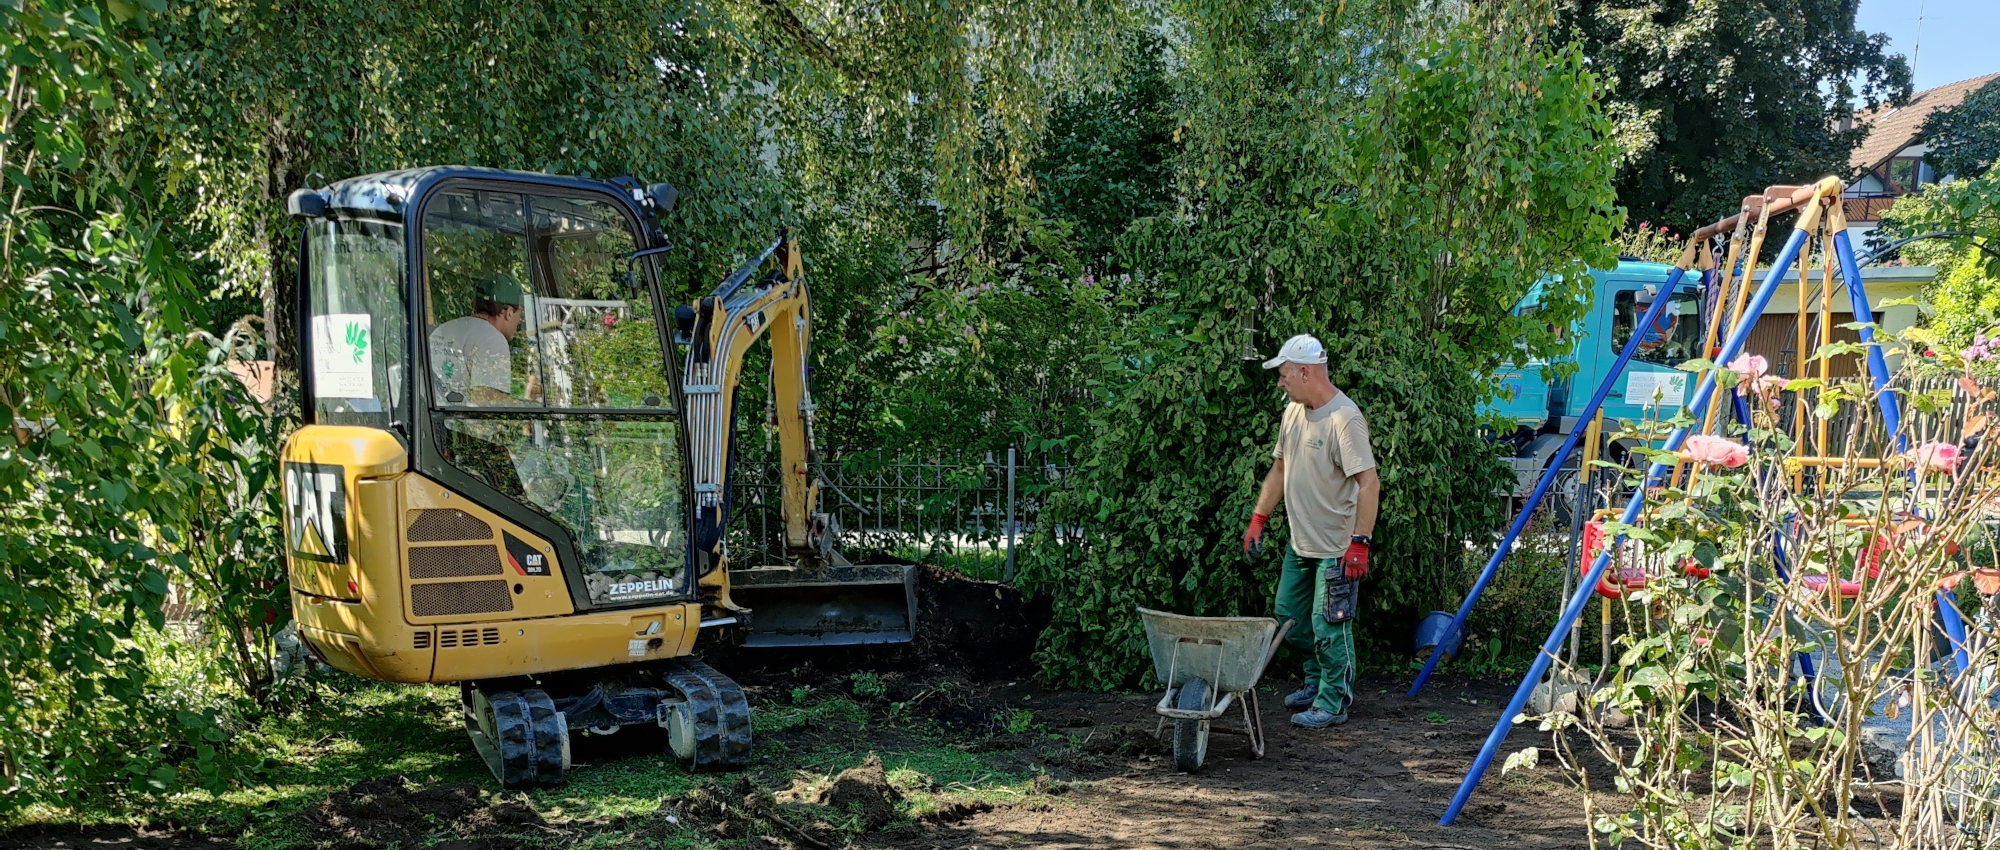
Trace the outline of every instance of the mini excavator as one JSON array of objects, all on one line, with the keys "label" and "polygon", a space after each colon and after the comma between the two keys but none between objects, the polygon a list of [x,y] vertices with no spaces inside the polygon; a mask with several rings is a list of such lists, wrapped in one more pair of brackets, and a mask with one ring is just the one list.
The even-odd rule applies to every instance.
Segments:
[{"label": "mini excavator", "polygon": [[[301,221],[297,315],[303,425],[283,446],[282,480],[288,580],[299,636],[322,661],[351,674],[394,683],[460,683],[465,725],[479,753],[505,788],[556,785],[570,766],[571,737],[657,727],[642,737],[699,770],[740,767],[751,755],[749,706],[739,685],[692,655],[699,634],[752,647],[908,643],[915,628],[914,567],[849,563],[834,547],[835,529],[817,507],[808,347],[811,316],[800,251],[784,234],[694,304],[672,304],[662,290],[660,266],[671,250],[659,225],[678,197],[671,185],[444,166],[370,175],[291,193],[287,210]],[[732,565],[728,547],[736,397],[748,349],[769,336],[774,416],[781,452],[785,563]]]}]

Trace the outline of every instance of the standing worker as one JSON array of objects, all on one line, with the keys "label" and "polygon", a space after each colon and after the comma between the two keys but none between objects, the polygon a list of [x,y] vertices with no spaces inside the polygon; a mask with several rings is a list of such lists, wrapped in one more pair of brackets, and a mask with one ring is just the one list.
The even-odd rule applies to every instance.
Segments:
[{"label": "standing worker", "polygon": [[1247,554],[1260,550],[1265,526],[1281,499],[1287,504],[1291,533],[1276,592],[1276,616],[1296,622],[1286,641],[1306,654],[1304,687],[1284,698],[1286,708],[1304,709],[1290,718],[1294,726],[1324,728],[1347,722],[1356,667],[1352,631],[1360,581],[1365,577],[1381,488],[1362,411],[1329,380],[1324,347],[1313,335],[1297,335],[1286,341],[1277,356],[1263,363],[1265,369],[1278,369],[1280,387],[1290,400],[1283,413],[1272,467],[1263,481],[1253,516],[1242,541]]}]

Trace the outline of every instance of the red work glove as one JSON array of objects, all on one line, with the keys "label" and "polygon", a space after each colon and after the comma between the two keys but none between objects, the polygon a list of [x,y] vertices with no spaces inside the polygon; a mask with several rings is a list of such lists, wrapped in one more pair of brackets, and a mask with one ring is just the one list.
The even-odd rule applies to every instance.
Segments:
[{"label": "red work glove", "polygon": [[1364,578],[1368,573],[1369,545],[1357,541],[1351,543],[1342,558],[1342,564],[1348,581],[1358,581]]},{"label": "red work glove", "polygon": [[1243,550],[1246,556],[1254,558],[1261,552],[1262,538],[1264,528],[1270,517],[1263,513],[1254,513],[1249,525],[1243,536]]}]

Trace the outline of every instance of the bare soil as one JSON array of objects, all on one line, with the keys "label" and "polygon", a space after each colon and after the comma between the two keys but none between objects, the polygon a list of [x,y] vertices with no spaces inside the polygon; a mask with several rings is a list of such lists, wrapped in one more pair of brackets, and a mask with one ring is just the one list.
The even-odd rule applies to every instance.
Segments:
[{"label": "bare soil", "polygon": [[[1348,724],[1328,731],[1292,728],[1279,701],[1288,682],[1268,682],[1259,695],[1269,744],[1265,758],[1254,759],[1243,736],[1212,734],[1205,767],[1193,775],[1176,771],[1169,749],[1153,736],[1155,694],[1046,692],[1024,682],[961,685],[954,702],[940,706],[932,719],[997,772],[1045,775],[1028,803],[972,801],[945,806],[915,823],[890,826],[895,798],[878,761],[842,773],[820,803],[863,802],[871,830],[852,845],[889,848],[1123,848],[1258,847],[1586,848],[1585,814],[1580,793],[1550,764],[1501,777],[1496,766],[1454,827],[1436,823],[1509,692],[1507,682],[1436,682],[1416,701],[1401,696],[1402,681],[1365,682]],[[545,823],[522,795],[459,784],[420,787],[386,776],[335,793],[301,814],[312,844],[324,848],[436,848],[440,850],[508,850],[576,846],[601,833],[649,835],[647,823]],[[716,777],[685,797],[664,801],[652,820],[701,827],[719,846],[839,846],[847,839],[779,809],[771,800],[791,781],[788,767],[773,763],[736,776]],[[232,837],[185,835],[137,828],[41,826],[0,834],[0,850],[228,850]],[[872,722],[860,727],[809,726],[773,736],[799,752],[826,745],[901,751],[912,745],[912,733],[896,724]],[[1041,729],[1009,734],[993,718],[1015,709],[1032,710]],[[753,697],[775,698],[795,677],[753,687]],[[924,678],[890,675],[892,689],[917,689]],[[1509,751],[1538,742],[1525,728],[1509,744]],[[1240,715],[1218,723],[1240,726]]]},{"label": "bare soil", "polygon": [[[1154,694],[1020,693],[1039,715],[1090,721],[1096,734],[1116,743],[1107,748],[1121,755],[1107,771],[1075,776],[1055,802],[966,813],[948,823],[927,823],[918,837],[871,836],[863,846],[906,847],[1184,848],[1188,847],[1287,848],[1305,847],[1558,848],[1589,846],[1580,792],[1548,765],[1502,777],[1496,765],[1454,827],[1436,823],[1511,690],[1506,683],[1435,683],[1417,700],[1402,697],[1403,682],[1368,682],[1346,725],[1328,731],[1292,728],[1280,703],[1282,683],[1269,683],[1259,696],[1268,742],[1265,758],[1253,759],[1247,738],[1212,734],[1204,769],[1192,775],[1175,771],[1169,751],[1152,740]],[[1528,730],[1509,741],[1509,751],[1536,743]],[[993,753],[1001,759],[1034,757],[1016,750]]]},{"label": "bare soil", "polygon": [[[1583,798],[1552,762],[1503,776],[1496,765],[1454,827],[1436,824],[1514,684],[1435,679],[1420,699],[1405,699],[1406,678],[1362,682],[1347,725],[1325,731],[1293,728],[1279,700],[1297,683],[1268,676],[1258,696],[1269,749],[1257,760],[1242,735],[1212,734],[1204,769],[1181,774],[1155,730],[1157,692],[1100,694],[1043,691],[1032,683],[1027,658],[1047,607],[1008,588],[926,571],[920,641],[900,651],[758,652],[707,647],[712,662],[742,682],[755,706],[795,706],[832,695],[851,696],[861,707],[761,737],[759,750],[776,754],[744,773],[703,779],[692,792],[662,801],[656,812],[610,821],[545,821],[525,795],[468,784],[413,785],[398,775],[359,782],[294,815],[312,847],[429,850],[524,850],[617,844],[724,847],[1039,848],[1580,848],[1588,846]],[[912,821],[873,753],[911,753],[943,746],[974,755],[996,774],[1032,778],[1031,794],[952,797]],[[47,826],[0,832],[0,850],[230,850],[236,839],[116,826]],[[848,752],[859,763],[810,796],[801,798],[798,756]],[[857,811],[866,830],[857,837],[814,813]],[[1548,740],[1525,727],[1508,742],[1508,752]],[[870,693],[855,693],[856,673],[875,683]],[[1217,725],[1241,727],[1234,712]]]}]

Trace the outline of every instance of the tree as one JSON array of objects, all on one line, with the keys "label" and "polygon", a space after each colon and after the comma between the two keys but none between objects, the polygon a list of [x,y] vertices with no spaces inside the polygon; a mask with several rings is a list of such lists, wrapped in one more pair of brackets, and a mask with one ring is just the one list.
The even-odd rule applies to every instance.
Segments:
[{"label": "tree", "polygon": [[1944,238],[1914,242],[1898,250],[1905,261],[1936,267],[1937,277],[1925,294],[1937,311],[1927,323],[1941,345],[1965,346],[2000,322],[2000,171],[1989,170],[1975,179],[1953,178],[1926,187],[1922,193],[1901,197],[1883,216],[1870,244],[1934,234],[1949,234]]},{"label": "tree", "polygon": [[1609,110],[1624,157],[1616,181],[1619,200],[1632,217],[1688,231],[1734,209],[1741,197],[1778,183],[1803,183],[1827,174],[1843,175],[1863,131],[1836,129],[1858,98],[1871,105],[1908,96],[1910,75],[1904,58],[1886,52],[1887,37],[1855,29],[1856,0],[1742,0],[1714,3],[1685,0],[1572,0],[1558,15],[1564,36],[1581,41],[1594,69],[1610,83]]},{"label": "tree", "polygon": [[[145,638],[162,627],[164,597],[199,573],[232,584],[234,611],[263,613],[275,591],[235,583],[242,571],[194,564],[204,554],[223,554],[238,566],[270,557],[275,496],[247,472],[268,468],[273,436],[257,415],[243,416],[242,391],[220,361],[225,352],[205,341],[205,288],[196,285],[184,247],[197,240],[174,222],[160,192],[164,177],[143,106],[157,79],[159,51],[153,36],[166,4],[32,0],[0,6],[0,50],[10,59],[0,119],[0,398],[0,544],[0,816],[21,805],[61,803],[125,789],[164,790],[228,779],[221,730],[210,707],[162,694]],[[189,505],[250,507],[251,517],[226,508],[204,516],[200,528],[218,535],[190,540]],[[223,627],[217,643],[234,644],[233,631]]]},{"label": "tree", "polygon": [[1147,31],[1134,36],[1127,47],[1128,65],[1109,91],[1076,93],[1060,99],[1033,170],[1037,181],[1036,207],[1045,214],[1072,227],[1075,249],[1089,272],[1100,276],[1130,271],[1119,264],[1114,243],[1132,221],[1160,212],[1172,201],[1171,164],[1174,151],[1171,90],[1165,70],[1166,44],[1156,35]]},{"label": "tree", "polygon": [[1312,331],[1329,344],[1331,378],[1367,412],[1385,493],[1376,551],[1382,566],[1365,593],[1364,635],[1379,647],[1401,638],[1415,613],[1451,594],[1433,567],[1497,524],[1505,467],[1476,434],[1481,378],[1518,349],[1553,353],[1571,316],[1524,319],[1507,310],[1543,274],[1560,274],[1555,304],[1581,312],[1585,263],[1605,266],[1618,216],[1609,185],[1615,161],[1596,99],[1601,90],[1576,47],[1554,47],[1545,28],[1549,9],[1531,4],[1468,4],[1447,15],[1386,2],[1252,3],[1186,0],[1167,9],[1176,31],[1188,34],[1170,62],[1174,113],[1173,204],[1135,223],[1120,242],[1120,261],[1135,270],[1118,308],[1129,316],[1097,345],[1096,404],[1079,409],[1090,421],[1086,446],[1022,567],[1023,582],[1055,596],[1055,619],[1038,652],[1046,675],[1063,684],[1103,688],[1138,682],[1146,666],[1134,605],[1200,615],[1267,614],[1280,551],[1246,562],[1236,544],[1269,457],[1279,409],[1270,374],[1242,357],[1247,344],[1266,355],[1291,334]]},{"label": "tree", "polygon": [[1971,179],[1982,176],[2000,156],[2000,79],[1984,85],[1956,105],[1934,111],[1926,119],[1920,134],[1929,146],[1925,158],[1939,173]]}]

